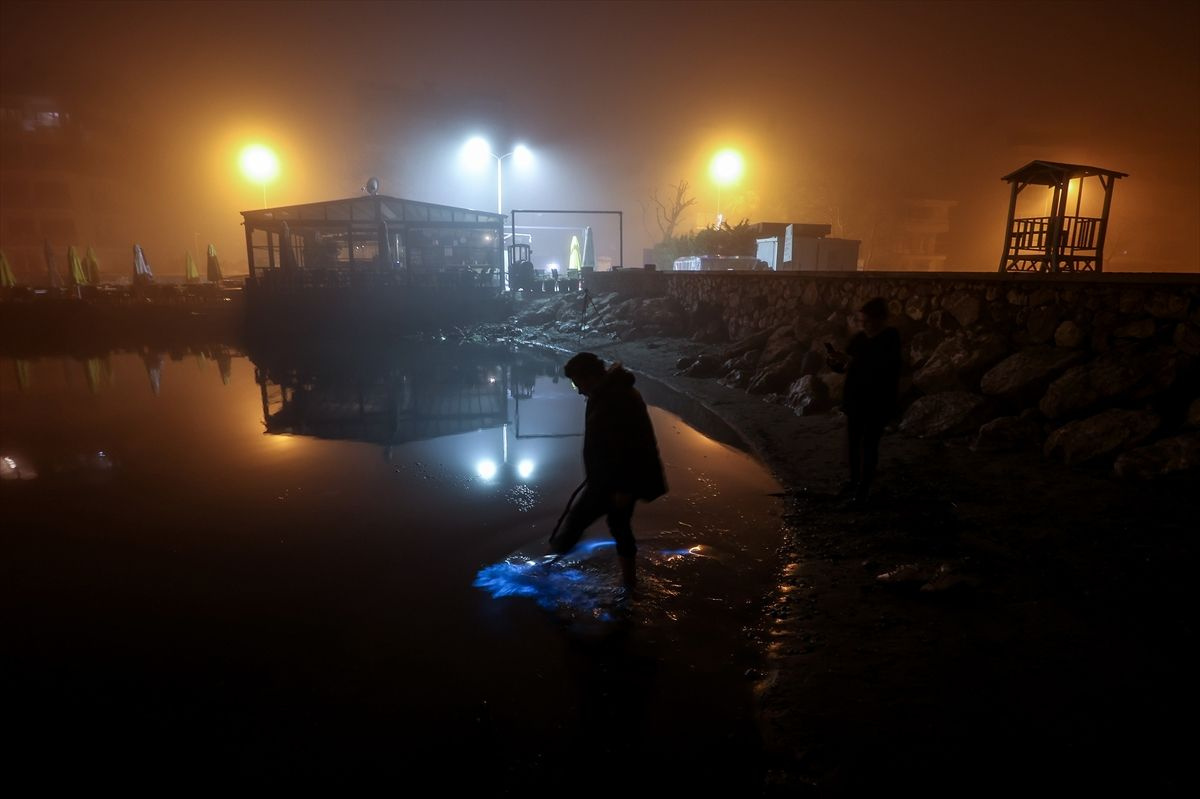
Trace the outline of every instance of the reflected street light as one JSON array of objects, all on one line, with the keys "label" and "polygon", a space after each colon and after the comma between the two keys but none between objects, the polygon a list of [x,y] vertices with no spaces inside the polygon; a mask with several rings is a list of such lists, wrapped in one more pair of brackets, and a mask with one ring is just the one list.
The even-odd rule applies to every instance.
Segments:
[{"label": "reflected street light", "polygon": [[463,163],[473,168],[480,168],[486,164],[488,158],[495,159],[497,172],[497,213],[502,214],[502,163],[505,158],[512,157],[517,165],[523,167],[531,165],[533,160],[532,152],[523,144],[517,145],[511,152],[500,155],[495,154],[491,149],[489,143],[481,137],[476,136],[467,141],[462,148],[461,156]]},{"label": "reflected street light", "polygon": [[239,159],[239,163],[244,175],[252,181],[262,185],[263,195],[263,208],[267,207],[266,190],[267,183],[272,181],[278,176],[280,167],[278,158],[272,149],[260,144],[251,144],[242,150]]}]

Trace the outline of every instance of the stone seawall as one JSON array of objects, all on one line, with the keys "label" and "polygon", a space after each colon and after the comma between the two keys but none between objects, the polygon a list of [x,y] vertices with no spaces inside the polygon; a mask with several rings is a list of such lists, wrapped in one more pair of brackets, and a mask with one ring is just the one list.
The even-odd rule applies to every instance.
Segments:
[{"label": "stone seawall", "polygon": [[1040,446],[1046,455],[1070,463],[1113,461],[1118,474],[1147,477],[1200,465],[1200,274],[1014,275],[968,273],[676,273],[626,270],[589,275],[586,284],[600,311],[590,322],[598,332],[626,339],[683,335],[709,347],[693,363],[680,365],[686,375],[715,378],[806,414],[824,412],[840,403],[841,377],[824,368],[823,347],[827,343],[841,349],[852,334],[854,311],[871,297],[883,296],[904,342],[905,372],[901,387],[902,431],[919,436],[971,436],[977,449]]}]

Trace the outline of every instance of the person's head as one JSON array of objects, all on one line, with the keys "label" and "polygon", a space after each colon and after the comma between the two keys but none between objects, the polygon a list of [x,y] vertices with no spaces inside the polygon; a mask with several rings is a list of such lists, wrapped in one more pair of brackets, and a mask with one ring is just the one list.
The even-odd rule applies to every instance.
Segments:
[{"label": "person's head", "polygon": [[605,364],[598,356],[589,352],[583,352],[572,357],[564,367],[564,374],[574,385],[579,393],[586,396],[603,380],[605,373]]},{"label": "person's head", "polygon": [[867,335],[872,336],[882,331],[885,327],[888,316],[888,308],[886,300],[881,297],[875,297],[864,304],[857,313],[858,324]]}]

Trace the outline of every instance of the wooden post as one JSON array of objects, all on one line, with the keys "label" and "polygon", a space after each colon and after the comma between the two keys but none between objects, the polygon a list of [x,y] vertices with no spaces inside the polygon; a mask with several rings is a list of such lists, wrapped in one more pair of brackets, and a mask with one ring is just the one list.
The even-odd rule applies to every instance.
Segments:
[{"label": "wooden post", "polygon": [[253,230],[247,221],[245,224],[245,235],[248,261],[249,275],[252,281],[256,276],[255,262],[253,248]]},{"label": "wooden post", "polygon": [[1008,271],[1008,262],[1013,253],[1014,230],[1013,229],[1016,203],[1019,190],[1018,186],[1019,181],[1014,180],[1011,184],[1011,193],[1006,226],[1006,238],[1005,245],[998,271],[1002,273]]},{"label": "wooden post", "polygon": [[1112,195],[1116,179],[1116,175],[1109,175],[1106,183],[1104,176],[1100,176],[1101,183],[1105,191],[1105,197],[1099,229],[1097,235],[1095,266],[1095,270],[1098,274],[1103,271],[1103,253]]}]

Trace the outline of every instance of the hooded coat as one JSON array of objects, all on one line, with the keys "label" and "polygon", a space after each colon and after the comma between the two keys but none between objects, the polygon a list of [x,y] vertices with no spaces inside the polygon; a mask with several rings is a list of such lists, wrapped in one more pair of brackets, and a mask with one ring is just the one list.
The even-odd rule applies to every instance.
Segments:
[{"label": "hooded coat", "polygon": [[651,501],[666,493],[667,486],[654,432],[644,400],[634,386],[635,376],[617,363],[608,369],[599,385],[591,392],[586,405],[583,456],[589,490],[607,493],[626,493],[644,501]]}]

